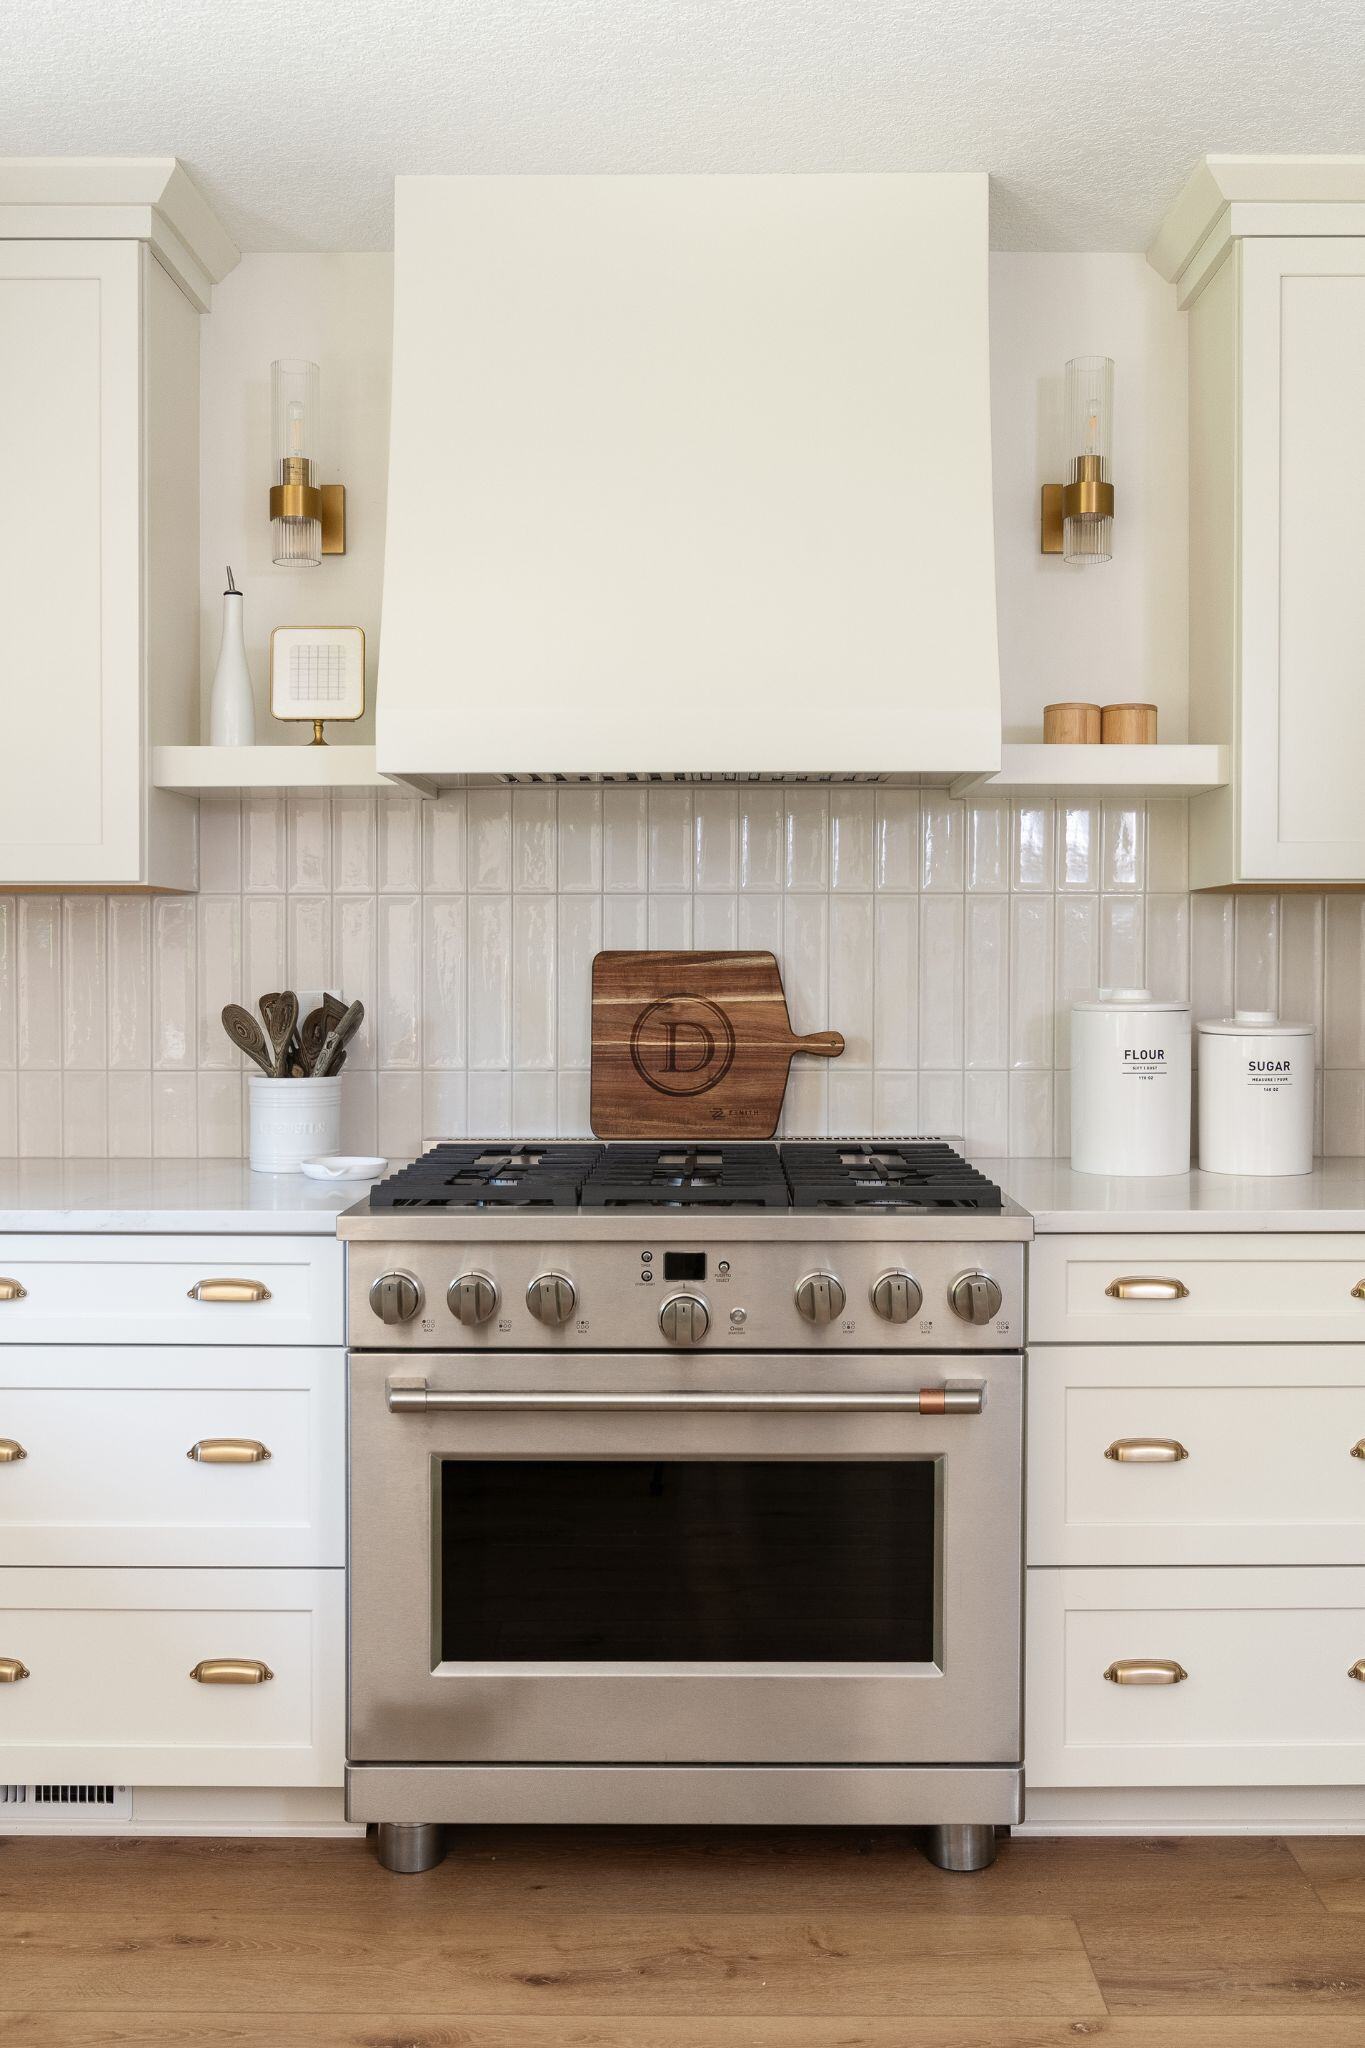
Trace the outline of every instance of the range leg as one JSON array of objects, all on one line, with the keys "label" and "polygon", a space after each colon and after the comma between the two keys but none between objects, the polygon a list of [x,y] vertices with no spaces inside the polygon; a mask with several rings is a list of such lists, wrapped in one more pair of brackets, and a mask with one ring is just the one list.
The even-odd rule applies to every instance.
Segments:
[{"label": "range leg", "polygon": [[393,1872],[403,1874],[417,1874],[435,1867],[446,1856],[445,1829],[437,1824],[379,1823],[376,1853],[382,1866]]},{"label": "range leg", "polygon": [[996,1839],[994,1827],[988,1824],[945,1824],[928,1827],[924,1851],[931,1862],[943,1869],[956,1872],[973,1872],[987,1867],[994,1862],[996,1855]]}]

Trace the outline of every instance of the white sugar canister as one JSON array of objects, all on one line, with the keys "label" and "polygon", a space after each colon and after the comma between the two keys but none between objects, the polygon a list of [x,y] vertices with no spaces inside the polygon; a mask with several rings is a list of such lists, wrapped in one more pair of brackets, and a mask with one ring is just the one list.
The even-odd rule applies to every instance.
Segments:
[{"label": "white sugar canister", "polygon": [[1134,1176],[1176,1175],[1189,1171],[1191,1126],[1191,1028],[1189,1004],[1155,999],[1147,989],[1102,988],[1095,999],[1074,1003],[1071,1014],[1071,1090],[1072,1168],[1080,1172]]},{"label": "white sugar canister", "polygon": [[1311,1173],[1313,1161],[1314,1082],[1314,1033],[1311,1024],[1281,1022],[1273,1012],[1239,1010],[1230,1018],[1199,1023],[1199,1165],[1206,1172],[1248,1175],[1294,1175]]}]

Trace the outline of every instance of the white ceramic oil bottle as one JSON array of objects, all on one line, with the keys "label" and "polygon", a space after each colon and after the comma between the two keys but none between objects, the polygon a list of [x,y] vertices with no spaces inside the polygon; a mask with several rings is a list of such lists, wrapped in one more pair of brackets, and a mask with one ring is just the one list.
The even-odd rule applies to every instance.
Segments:
[{"label": "white ceramic oil bottle", "polygon": [[223,596],[223,623],[220,649],[210,697],[210,744],[217,746],[252,746],[255,742],[254,696],[245,648],[242,593],[237,589],[230,565],[227,570],[228,587]]}]

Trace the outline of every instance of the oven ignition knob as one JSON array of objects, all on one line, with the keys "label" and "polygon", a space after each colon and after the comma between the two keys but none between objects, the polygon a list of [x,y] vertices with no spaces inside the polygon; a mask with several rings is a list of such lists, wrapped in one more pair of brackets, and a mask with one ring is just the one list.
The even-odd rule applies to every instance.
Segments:
[{"label": "oven ignition knob", "polygon": [[526,1300],[530,1313],[545,1325],[556,1327],[564,1325],[574,1313],[576,1302],[576,1290],[572,1281],[564,1274],[552,1272],[535,1277],[527,1288]]},{"label": "oven ignition knob", "polygon": [[495,1282],[487,1275],[475,1272],[460,1275],[451,1282],[447,1292],[447,1302],[450,1310],[462,1326],[473,1327],[486,1323],[494,1314],[498,1306],[499,1294]]},{"label": "oven ignition knob", "polygon": [[1002,1291],[997,1282],[984,1272],[975,1269],[964,1272],[956,1277],[949,1287],[949,1302],[954,1313],[963,1320],[976,1325],[987,1325],[997,1317],[1002,1305]]},{"label": "oven ignition knob", "polygon": [[824,1272],[816,1272],[805,1277],[798,1283],[795,1293],[795,1304],[801,1316],[810,1323],[817,1325],[829,1325],[842,1314],[846,1304],[846,1294],[843,1285],[834,1275]]},{"label": "oven ignition knob", "polygon": [[922,1290],[913,1276],[902,1270],[895,1270],[882,1274],[875,1282],[871,1291],[872,1306],[879,1318],[894,1324],[906,1324],[919,1313],[923,1301]]},{"label": "oven ignition knob", "polygon": [[681,1293],[663,1302],[659,1312],[660,1327],[667,1340],[676,1343],[695,1343],[704,1338],[709,1327],[709,1311],[705,1302],[697,1296]]},{"label": "oven ignition knob", "polygon": [[382,1274],[373,1282],[369,1291],[369,1301],[373,1312],[387,1325],[396,1325],[412,1320],[422,1308],[424,1296],[420,1281],[405,1271],[397,1270]]}]

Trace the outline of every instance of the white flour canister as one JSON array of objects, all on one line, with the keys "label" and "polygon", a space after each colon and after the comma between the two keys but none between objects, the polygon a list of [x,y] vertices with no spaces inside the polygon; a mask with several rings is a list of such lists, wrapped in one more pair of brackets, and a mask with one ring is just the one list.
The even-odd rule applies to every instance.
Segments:
[{"label": "white flour canister", "polygon": [[1231,1018],[1199,1023],[1199,1164],[1204,1171],[1245,1175],[1293,1175],[1310,1173],[1313,1162],[1314,1083],[1314,1037],[1312,1025],[1280,1022],[1272,1012],[1238,1010]]},{"label": "white flour canister", "polygon": [[1189,1004],[1155,999],[1147,989],[1101,988],[1096,999],[1077,1002],[1071,1011],[1071,1088],[1072,1168],[1080,1172],[1134,1176],[1176,1175],[1189,1171],[1191,1127],[1191,1025]]}]

